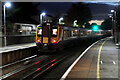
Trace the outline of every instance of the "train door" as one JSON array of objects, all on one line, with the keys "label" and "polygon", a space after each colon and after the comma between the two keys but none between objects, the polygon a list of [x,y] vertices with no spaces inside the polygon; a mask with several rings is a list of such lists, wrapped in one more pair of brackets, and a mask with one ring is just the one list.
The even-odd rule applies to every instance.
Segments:
[{"label": "train door", "polygon": [[44,23],[42,29],[42,42],[43,44],[47,44],[50,43],[51,33],[51,29],[52,25],[49,23]]}]

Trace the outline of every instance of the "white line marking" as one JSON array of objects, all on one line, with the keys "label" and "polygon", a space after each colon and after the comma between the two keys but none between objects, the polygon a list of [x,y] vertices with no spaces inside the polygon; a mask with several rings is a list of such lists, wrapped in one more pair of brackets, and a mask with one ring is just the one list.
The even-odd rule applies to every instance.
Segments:
[{"label": "white line marking", "polygon": [[[10,51],[16,51],[16,50],[25,49],[27,48],[35,47],[36,45],[35,43],[28,44],[28,45],[26,44],[26,45],[23,44],[23,45],[19,45],[19,46],[11,46],[11,47],[9,46],[9,47],[0,47],[0,53],[10,52]],[[27,45],[27,46],[26,46]]]},{"label": "white line marking", "polygon": [[103,64],[103,61],[100,61],[101,64]]},{"label": "white line marking", "polygon": [[[91,47],[97,43],[102,40],[102,39],[101,39],[97,41],[90,46],[77,58],[74,62],[68,69],[61,78],[60,80],[65,80],[65,79],[71,70],[79,60]],[[106,37],[106,38],[110,38],[111,37]],[[105,39],[104,37],[103,40],[104,39]]]},{"label": "white line marking", "polygon": [[100,39],[103,40],[105,39]]},{"label": "white line marking", "polygon": [[65,79],[71,70],[80,59],[90,48],[101,40],[101,39],[97,41],[90,46],[77,58],[74,62],[68,69],[61,78],[60,80],[65,80]]},{"label": "white line marking", "polygon": [[116,64],[115,60],[114,62],[113,60],[113,64]]},{"label": "white line marking", "polygon": [[34,55],[29,57],[28,57],[18,61],[11,63],[6,65],[0,66],[0,70],[1,69],[10,65],[12,65],[26,60],[36,57],[38,55]]}]

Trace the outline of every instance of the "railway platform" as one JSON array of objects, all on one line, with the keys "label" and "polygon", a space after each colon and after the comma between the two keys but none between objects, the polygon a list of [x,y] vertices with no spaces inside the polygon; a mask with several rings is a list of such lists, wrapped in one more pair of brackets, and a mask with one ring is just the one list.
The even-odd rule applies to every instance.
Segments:
[{"label": "railway platform", "polygon": [[21,66],[18,66],[16,65],[22,62],[24,62],[37,56],[35,52],[36,48],[35,49],[36,45],[35,43],[27,43],[25,44],[20,44],[12,45],[4,47],[0,47],[0,80],[2,75],[3,77],[3,75],[8,73],[20,67]]},{"label": "railway platform", "polygon": [[25,44],[19,44],[13,45],[2,47],[0,47],[0,53],[2,53],[12,51],[21,49],[28,48],[36,46],[36,44],[34,43],[27,43]]},{"label": "railway platform", "polygon": [[110,37],[100,40],[89,47],[82,53],[83,54],[79,56],[76,60],[68,69],[64,74],[61,79],[68,80],[72,80],[76,79],[81,80],[119,80],[119,67],[118,67],[119,62],[118,58],[119,58],[118,52],[119,54],[119,50],[115,44],[112,40],[112,37]]}]

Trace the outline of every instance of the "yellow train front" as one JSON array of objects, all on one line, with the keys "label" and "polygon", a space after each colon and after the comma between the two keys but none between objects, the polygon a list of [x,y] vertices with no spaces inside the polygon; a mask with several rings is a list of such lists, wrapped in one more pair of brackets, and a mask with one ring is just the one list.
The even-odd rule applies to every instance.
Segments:
[{"label": "yellow train front", "polygon": [[58,47],[58,45],[57,45],[59,42],[60,38],[60,34],[61,28],[59,26],[55,26],[50,23],[43,23],[43,25],[42,26],[38,26],[36,32],[37,30],[36,35],[36,43],[38,50],[43,52],[50,51],[55,51]]}]

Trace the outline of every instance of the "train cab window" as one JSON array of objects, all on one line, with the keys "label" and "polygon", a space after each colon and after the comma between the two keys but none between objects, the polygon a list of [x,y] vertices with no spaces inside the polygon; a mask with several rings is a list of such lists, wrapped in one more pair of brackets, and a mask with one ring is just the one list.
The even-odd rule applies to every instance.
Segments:
[{"label": "train cab window", "polygon": [[38,27],[37,31],[37,35],[40,36],[42,36],[42,27],[40,27],[42,26]]},{"label": "train cab window", "polygon": [[42,35],[42,29],[38,29],[38,35]]},{"label": "train cab window", "polygon": [[57,35],[57,29],[53,29],[52,33],[53,31],[53,35]]},{"label": "train cab window", "polygon": [[79,30],[75,29],[73,31],[73,36],[77,36],[79,32]]},{"label": "train cab window", "polygon": [[70,37],[71,36],[70,31],[71,30],[64,30],[64,37]]},{"label": "train cab window", "polygon": [[52,29],[52,36],[55,37],[57,36],[57,31],[58,33],[57,27],[53,28]]}]

